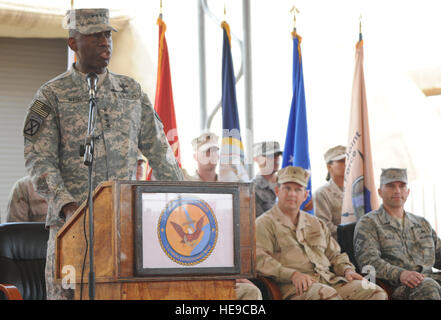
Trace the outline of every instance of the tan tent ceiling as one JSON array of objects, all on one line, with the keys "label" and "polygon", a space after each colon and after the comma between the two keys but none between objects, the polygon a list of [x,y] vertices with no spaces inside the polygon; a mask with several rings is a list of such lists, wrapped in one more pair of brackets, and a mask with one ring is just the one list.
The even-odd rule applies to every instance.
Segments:
[{"label": "tan tent ceiling", "polygon": [[[63,25],[63,18],[67,8],[59,5],[63,5],[63,1],[52,2],[50,7],[35,6],[27,1],[10,2],[0,1],[0,37],[15,37],[38,38],[66,38],[67,32]],[[117,30],[122,30],[128,25],[129,17],[120,11],[111,10],[111,22]],[[60,7],[52,6],[57,3]]]},{"label": "tan tent ceiling", "polygon": [[[111,24],[119,31],[113,35],[114,45],[112,59],[109,67],[113,72],[120,73],[133,77],[137,80],[148,94],[153,95],[155,82],[155,68],[141,36],[139,31],[132,23],[132,16],[126,11],[121,8],[121,1],[106,1],[94,0],[92,6],[89,2],[79,1],[75,1],[75,8],[82,8],[81,4],[91,7],[104,7],[109,8]],[[63,20],[66,12],[70,7],[70,1],[61,1],[39,0],[37,6],[35,5],[36,1],[30,0],[5,1],[0,0],[0,37],[27,38],[67,38],[68,34],[67,30],[63,26]],[[142,61],[138,57],[143,57]]]}]

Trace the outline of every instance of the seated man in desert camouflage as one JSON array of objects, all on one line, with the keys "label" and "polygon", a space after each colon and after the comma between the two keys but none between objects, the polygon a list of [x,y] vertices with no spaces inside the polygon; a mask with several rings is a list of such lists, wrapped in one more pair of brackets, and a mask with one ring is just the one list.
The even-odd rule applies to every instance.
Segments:
[{"label": "seated man in desert camouflage", "polygon": [[383,201],[379,209],[371,212],[360,218],[356,225],[354,237],[354,250],[356,259],[360,269],[367,265],[374,268],[376,277],[387,281],[393,288],[392,299],[427,300],[441,300],[441,274],[437,274],[432,271],[432,267],[441,269],[441,241],[427,220],[404,210],[404,206],[410,191],[407,185],[407,170],[395,168],[383,169],[380,179],[380,187],[378,192]]},{"label": "seated man in desert camouflage", "polygon": [[275,190],[279,200],[275,205],[256,220],[256,240],[257,272],[262,275],[273,278],[279,287],[284,299],[301,300],[338,300],[345,299],[356,300],[360,299],[379,300],[387,299],[387,295],[382,288],[369,282],[355,272],[355,268],[350,262],[346,253],[341,253],[339,245],[323,221],[305,212],[300,210],[300,206],[306,199],[308,195],[306,188],[309,178],[309,173],[300,167],[289,166],[278,171]]}]

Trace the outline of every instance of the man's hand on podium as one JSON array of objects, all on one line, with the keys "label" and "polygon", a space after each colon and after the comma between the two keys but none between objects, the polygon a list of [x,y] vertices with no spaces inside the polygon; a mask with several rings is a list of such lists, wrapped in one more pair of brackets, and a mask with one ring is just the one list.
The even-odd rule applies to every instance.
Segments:
[{"label": "man's hand on podium", "polygon": [[76,203],[72,202],[63,206],[61,212],[65,218],[66,223],[75,212],[79,207]]}]

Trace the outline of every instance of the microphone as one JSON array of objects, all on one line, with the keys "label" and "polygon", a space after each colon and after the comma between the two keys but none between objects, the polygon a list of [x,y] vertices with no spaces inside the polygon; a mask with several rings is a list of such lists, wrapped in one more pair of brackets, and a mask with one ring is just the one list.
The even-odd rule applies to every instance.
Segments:
[{"label": "microphone", "polygon": [[[84,147],[84,154],[83,152],[84,160],[84,164],[87,166],[91,166],[93,161],[93,153],[94,135],[96,115],[96,105],[95,96],[96,94],[98,77],[96,73],[92,72],[87,74],[86,79],[87,84],[89,91],[89,106],[88,127]],[[83,151],[80,146],[80,154]]]},{"label": "microphone", "polygon": [[95,96],[97,88],[98,77],[96,73],[92,72],[90,72],[89,74],[88,72],[86,79],[89,91],[89,94],[91,98],[95,98]]}]

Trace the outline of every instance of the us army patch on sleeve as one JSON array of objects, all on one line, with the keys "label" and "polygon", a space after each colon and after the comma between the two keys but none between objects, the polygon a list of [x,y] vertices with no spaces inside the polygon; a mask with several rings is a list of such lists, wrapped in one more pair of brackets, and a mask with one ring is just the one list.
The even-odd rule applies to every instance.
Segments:
[{"label": "us army patch on sleeve", "polygon": [[28,113],[25,123],[23,131],[24,136],[30,140],[34,141],[38,135],[40,129],[51,110],[49,106],[45,105],[42,101],[36,100],[32,105]]}]

